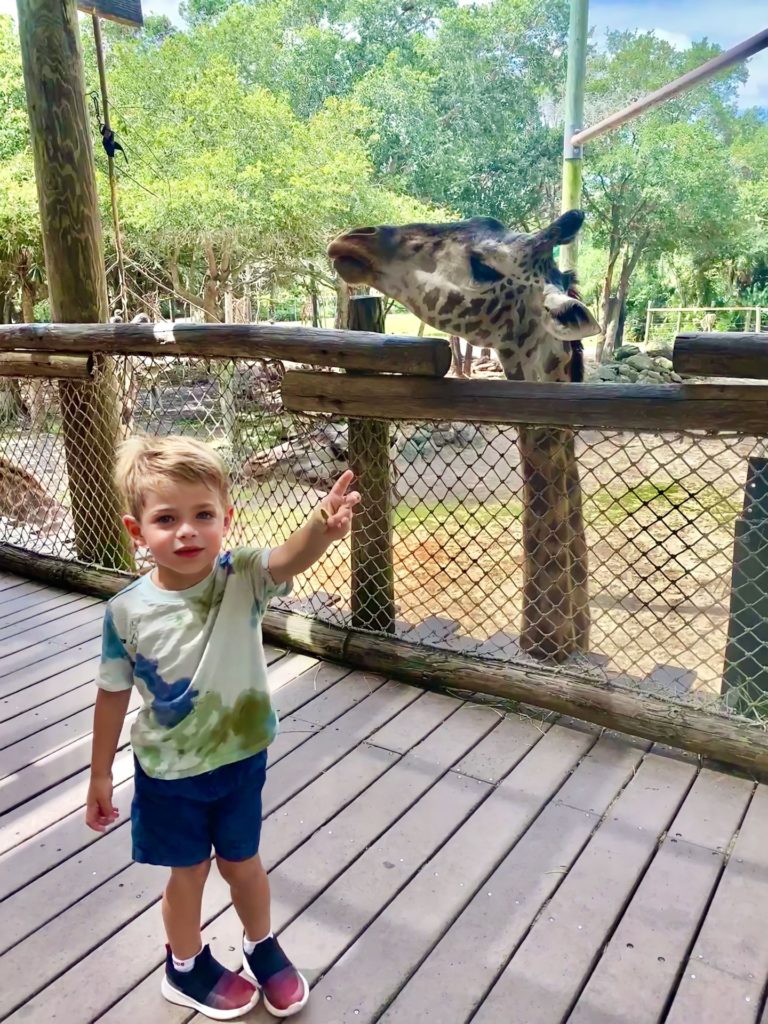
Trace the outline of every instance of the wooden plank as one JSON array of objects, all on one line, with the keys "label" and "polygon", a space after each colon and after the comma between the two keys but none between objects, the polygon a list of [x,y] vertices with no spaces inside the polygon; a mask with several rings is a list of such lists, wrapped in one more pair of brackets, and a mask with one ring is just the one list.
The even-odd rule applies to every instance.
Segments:
[{"label": "wooden plank", "polygon": [[[493,723],[476,716],[469,718],[453,714],[357,799],[346,807],[323,830],[315,830],[310,839],[270,874],[274,881],[280,871],[289,877],[301,878],[301,884],[288,885],[294,895],[287,900],[273,900],[273,925],[277,930],[287,922],[298,899],[300,906],[322,890],[344,866],[352,862],[389,827],[398,814],[409,807],[439,779],[443,779],[450,766]],[[120,1024],[157,1016],[159,977],[156,971],[105,1016],[103,1024]],[[207,926],[205,940],[210,940],[216,956],[235,970],[239,967],[241,927],[233,911],[229,909]],[[399,717],[405,730],[416,737],[416,723],[420,722],[428,730],[432,724],[417,704],[412,704]],[[358,751],[366,757],[379,756],[397,757],[393,753],[366,743]],[[172,1011],[165,1024],[178,1024],[187,1019],[182,1011]],[[269,835],[263,849],[267,852],[281,837]],[[279,815],[274,827],[280,834],[283,820]],[[540,736],[531,733],[529,743],[534,744]],[[306,864],[312,876],[302,876]],[[310,790],[304,790],[302,798],[309,797]],[[504,763],[511,763],[507,752]]]},{"label": "wooden plank", "polygon": [[[92,679],[87,679],[77,687],[67,690],[58,696],[49,696],[48,700],[44,699],[45,695],[37,692],[39,687],[45,688],[48,683],[42,683],[0,703],[0,750],[22,739],[93,706],[96,694],[96,688]],[[86,669],[83,674],[93,676],[93,670]],[[10,707],[14,708],[14,713],[5,717]],[[26,698],[25,705],[21,707],[22,698]],[[55,692],[52,686],[50,691]]]},{"label": "wooden plank", "polygon": [[722,429],[762,435],[768,430],[768,388],[759,385],[671,384],[551,384],[497,380],[438,379],[366,375],[348,376],[290,369],[283,379],[281,388],[284,405],[288,411],[387,420],[444,420],[477,423],[586,427],[622,430],[659,431],[690,429]]},{"label": "wooden plank", "polygon": [[[593,736],[555,725],[496,788],[486,791],[484,799],[475,801],[474,812],[459,821],[452,835],[440,831],[438,821],[425,816],[424,800],[415,806],[409,821],[413,836],[405,832],[405,818],[334,883],[286,929],[281,939],[297,961],[313,980],[326,971],[304,1013],[311,1024],[375,1020],[391,998],[394,977],[405,969],[406,977],[420,957],[416,950],[423,946],[422,957],[430,948],[435,919],[446,928],[482,881],[507,853],[594,743]],[[443,805],[435,808],[435,815],[449,813],[454,794],[444,793]],[[262,1007],[254,1012],[254,1022],[268,1020]],[[440,839],[428,854],[430,837]],[[463,776],[459,777],[478,786],[487,785]],[[397,851],[403,845],[402,862]]]},{"label": "wooden plank", "polygon": [[[87,771],[81,771],[4,815],[0,820],[0,853],[9,850],[42,831],[55,822],[68,815],[74,810],[84,806],[89,780]],[[130,749],[118,753],[113,766],[113,777],[115,786],[133,775],[133,757]]]},{"label": "wooden plank", "polygon": [[[64,969],[63,956],[70,969],[32,999],[26,999],[32,984],[34,992],[39,986],[39,972],[27,971],[27,979],[16,982],[11,992],[0,992],[0,1006],[17,1005],[22,1007],[8,1019],[26,1019],[30,1012],[46,1020],[54,1012],[67,1014],[66,1006],[89,1021],[105,1010],[116,997],[114,989],[84,984],[84,977],[93,977],[106,952],[117,963],[126,957],[125,969],[117,983],[129,986],[141,980],[157,963],[162,951],[162,929],[159,903],[155,902],[147,912],[131,919],[115,934],[114,903],[110,900],[115,879],[77,904],[55,921],[57,930],[63,922],[70,924],[61,934],[70,936],[67,943],[57,944],[55,975]],[[309,789],[302,792],[287,807],[280,782],[273,779],[276,768],[270,769],[265,796],[266,815],[264,848],[285,856],[350,799],[350,785],[359,792],[371,781],[359,764],[352,772],[343,764],[318,777],[309,744],[280,762],[282,766],[293,760],[302,764],[305,784],[316,785],[310,801],[306,799]],[[370,704],[372,732],[385,719],[374,694],[339,720],[338,735],[346,746],[347,755],[357,744],[354,730],[344,728],[344,718],[355,719],[366,703]],[[206,917],[221,912],[228,903],[228,890],[214,872],[206,893]],[[396,756],[386,751],[370,748],[367,764],[375,764],[375,776],[392,764]],[[33,936],[15,949],[25,948],[25,955],[19,962],[30,964]],[[134,865],[117,876],[124,884],[138,872],[140,865]],[[40,949],[48,947],[52,925],[35,934],[46,938]],[[76,919],[88,922],[81,934],[71,923]],[[301,818],[292,822],[292,808],[301,806]],[[320,792],[329,794],[330,805],[317,799]],[[162,881],[157,879],[155,893],[158,898]],[[51,965],[42,966],[43,973],[49,974]],[[93,951],[87,957],[83,951],[86,947]],[[401,708],[408,704],[400,695]]]},{"label": "wooden plank", "polygon": [[[571,1024],[653,1024],[664,1018],[664,1011],[719,877],[731,839],[739,826],[753,793],[753,785],[748,781],[705,770],[698,777],[578,1001],[568,1020]],[[643,999],[638,1001],[637,992],[643,992]]]},{"label": "wooden plank", "polygon": [[31,592],[23,595],[14,600],[0,601],[0,625],[4,626],[15,621],[23,621],[28,609],[32,609],[31,615],[50,607],[76,600],[81,596],[77,592],[59,591],[53,588],[36,584],[31,584],[36,588]]},{"label": "wooden plank", "polygon": [[[38,879],[52,875],[56,866],[66,862],[101,839],[100,835],[84,827],[83,812],[85,787],[83,793],[83,805],[6,852],[0,856],[0,899],[6,899]],[[133,790],[132,761],[130,776],[115,786],[113,799],[123,821],[129,817]]]},{"label": "wooden plank", "polygon": [[0,602],[5,603],[13,600],[19,595],[32,593],[44,589],[44,584],[29,581],[21,576],[4,574],[0,581]]},{"label": "wooden plank", "polygon": [[28,652],[35,646],[42,643],[61,644],[67,636],[81,627],[87,629],[86,638],[96,635],[100,635],[104,614],[102,602],[89,601],[85,606],[69,607],[65,615],[57,617],[54,621],[30,624],[0,639],[0,662],[4,675],[8,675],[8,665],[13,662],[13,655],[22,654],[28,660],[22,660],[20,665],[29,664]]},{"label": "wooden plank", "polygon": [[[93,712],[90,706],[71,716],[40,730],[0,751],[0,795],[2,791],[3,782],[11,775],[16,774],[19,778],[25,770],[56,753],[76,744],[80,740],[91,737],[93,724]],[[143,702],[138,690],[133,689],[128,709],[131,723],[135,717],[132,713],[142,706]]]},{"label": "wooden plank", "polygon": [[[91,747],[91,736],[87,733],[84,737],[43,757],[14,774],[0,781],[0,815],[18,808],[28,801],[54,787],[63,779],[77,775],[90,765]],[[118,749],[126,748],[130,739],[130,730],[138,712],[134,711],[127,715],[120,735]]]},{"label": "wooden plank", "polygon": [[[641,746],[631,746],[615,738],[603,737],[582,761],[558,793],[556,801],[550,802],[490,877],[484,881],[463,911],[440,940],[439,926],[424,937],[437,945],[381,1017],[381,1024],[403,1024],[415,1021],[443,1024],[445,1006],[451,1006],[451,1020],[468,1021],[524,936],[543,904],[551,897],[599,824],[602,815],[631,777],[644,752]],[[389,980],[392,994],[407,976],[409,964],[413,966],[423,954],[423,946],[413,947],[409,941],[397,971]],[[430,921],[425,920],[420,932],[427,930]]]},{"label": "wooden plank", "polygon": [[682,375],[723,377],[728,378],[768,378],[768,337],[764,334],[737,332],[692,332],[677,334],[673,351],[673,362],[675,371]]},{"label": "wooden plank", "polygon": [[65,629],[54,637],[38,641],[27,647],[12,654],[4,656],[0,664],[0,678],[5,679],[26,667],[36,666],[69,650],[82,648],[85,643],[101,637],[102,616],[92,616],[92,620],[71,630]]},{"label": "wooden plank", "polygon": [[19,617],[11,616],[11,622],[0,621],[0,657],[14,649],[6,645],[8,641],[18,638],[22,642],[32,630],[38,631],[46,622],[52,626],[50,636],[54,634],[55,626],[60,620],[65,619],[77,612],[97,606],[103,616],[103,602],[98,599],[85,596],[71,595],[74,599],[45,609],[29,608],[19,613]]},{"label": "wooden plank", "polygon": [[[47,705],[59,700],[64,700],[77,689],[81,689],[91,683],[90,695],[91,700],[95,699],[95,686],[93,686],[98,664],[97,658],[90,658],[46,679],[9,694],[0,697],[0,723],[9,724],[12,719],[21,717],[23,726],[28,724],[30,732],[35,730],[36,726],[35,714],[47,724],[56,719],[57,708],[47,709]],[[64,703],[63,708],[70,706]]]},{"label": "wooden plank", "polygon": [[553,1024],[566,1018],[605,941],[655,851],[659,836],[675,815],[695,777],[695,766],[649,754],[607,815],[542,914],[535,923],[472,1020],[482,1024],[498,1021],[500,1010],[509,1024],[535,1021],[539,1024]]},{"label": "wooden plank", "polygon": [[45,584],[21,579],[18,577],[7,577],[0,581],[0,607],[10,606],[17,600],[28,597],[39,596],[41,591],[45,591],[48,589]]},{"label": "wooden plank", "polygon": [[768,931],[765,926],[768,908],[768,787],[760,785],[757,789],[728,860],[727,865],[692,951],[667,1018],[668,1024],[723,1024],[754,1024],[768,973]]},{"label": "wooden plank", "polygon": [[91,378],[93,370],[93,356],[79,356],[60,353],[4,352],[0,354],[0,377],[12,377],[86,380]]},{"label": "wooden plank", "polygon": [[36,683],[54,678],[60,673],[99,657],[101,650],[101,637],[98,636],[71,649],[67,649],[51,655],[40,661],[18,670],[4,679],[0,679],[0,699],[16,694]]},{"label": "wooden plank", "polygon": [[62,324],[0,325],[0,351],[23,349],[79,353],[140,354],[170,357],[184,355],[198,358],[251,359],[268,358],[350,370],[390,373],[394,370],[414,375],[444,376],[450,368],[450,348],[443,338],[411,338],[405,336],[259,324],[236,325],[230,324]]}]

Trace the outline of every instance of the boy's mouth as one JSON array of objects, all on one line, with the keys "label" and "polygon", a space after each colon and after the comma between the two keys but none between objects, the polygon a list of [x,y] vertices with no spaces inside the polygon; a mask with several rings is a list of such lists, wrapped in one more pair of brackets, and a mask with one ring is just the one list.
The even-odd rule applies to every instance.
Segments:
[{"label": "boy's mouth", "polygon": [[200,554],[205,549],[197,547],[188,547],[179,549],[175,552],[178,556],[185,557],[193,557]]}]

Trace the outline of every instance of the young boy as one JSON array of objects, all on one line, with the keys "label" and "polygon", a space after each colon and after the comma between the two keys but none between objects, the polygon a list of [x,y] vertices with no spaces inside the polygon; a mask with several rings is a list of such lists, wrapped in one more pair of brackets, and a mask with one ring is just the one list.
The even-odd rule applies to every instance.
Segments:
[{"label": "young boy", "polygon": [[[196,1010],[217,1021],[243,1016],[257,1001],[261,989],[267,1009],[278,1018],[295,1014],[306,1004],[310,989],[271,933],[269,884],[258,853],[267,750],[277,731],[277,719],[270,703],[260,624],[270,598],[289,593],[292,577],[313,565],[333,542],[347,535],[359,494],[347,491],[353,474],[345,471],[305,524],[278,547],[264,550],[241,549],[222,553],[222,542],[232,520],[226,468],[216,454],[204,444],[182,437],[135,437],[120,448],[116,477],[130,513],[123,520],[134,542],[149,548],[156,566],[108,602],[104,622],[86,823],[102,832],[119,817],[113,804],[111,768],[134,684],[145,702],[131,730],[135,762],[135,793],[131,811],[133,859],[171,868],[162,906],[167,942],[162,994],[171,1002]],[[226,970],[202,944],[200,926],[203,888],[211,865],[211,847],[243,926],[243,975]]]}]

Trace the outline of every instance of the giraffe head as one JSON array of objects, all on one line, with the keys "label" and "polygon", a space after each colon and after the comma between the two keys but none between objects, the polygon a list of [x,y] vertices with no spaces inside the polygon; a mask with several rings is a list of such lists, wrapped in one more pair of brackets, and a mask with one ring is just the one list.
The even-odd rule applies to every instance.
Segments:
[{"label": "giraffe head", "polygon": [[554,247],[574,240],[585,218],[581,211],[570,211],[536,234],[513,233],[493,218],[479,217],[450,224],[418,224],[356,228],[336,238],[327,251],[339,275],[349,284],[368,284],[403,303],[425,322],[440,330],[460,336],[477,345],[495,347],[509,379],[560,381],[581,378],[573,372],[572,343],[601,332],[597,321],[574,293],[575,275],[559,271],[553,260]]}]

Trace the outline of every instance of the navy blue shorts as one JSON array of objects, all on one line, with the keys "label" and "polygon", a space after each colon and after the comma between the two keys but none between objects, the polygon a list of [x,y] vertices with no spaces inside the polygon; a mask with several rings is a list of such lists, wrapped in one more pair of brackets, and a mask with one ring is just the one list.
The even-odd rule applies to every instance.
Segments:
[{"label": "navy blue shorts", "polygon": [[163,780],[147,776],[135,757],[135,789],[131,812],[133,857],[136,862],[173,867],[190,867],[209,859],[212,849],[225,860],[240,861],[254,856],[259,850],[262,814],[262,791],[266,775],[267,750],[258,754],[200,775],[176,780]]}]

